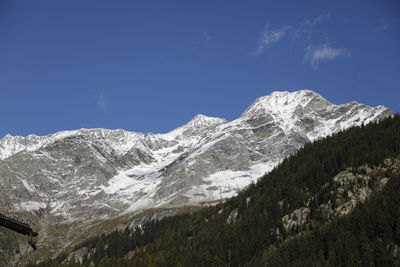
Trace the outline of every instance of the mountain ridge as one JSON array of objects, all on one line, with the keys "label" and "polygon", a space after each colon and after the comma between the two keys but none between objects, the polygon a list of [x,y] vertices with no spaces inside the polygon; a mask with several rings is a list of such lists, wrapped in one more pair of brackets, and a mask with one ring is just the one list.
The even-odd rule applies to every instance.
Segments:
[{"label": "mountain ridge", "polygon": [[258,98],[239,118],[229,122],[224,119],[199,114],[187,123],[167,133],[159,134],[131,132],[123,130],[111,130],[99,128],[57,132],[46,136],[7,137],[0,139],[0,184],[16,189],[18,195],[10,191],[11,198],[0,200],[4,204],[12,202],[16,210],[35,211],[45,209],[54,216],[60,216],[69,220],[84,220],[93,216],[114,216],[122,212],[128,213],[147,208],[174,205],[199,204],[233,196],[246,186],[273,168],[287,156],[293,153],[304,144],[353,126],[358,126],[393,114],[390,110],[382,106],[373,108],[355,102],[341,105],[334,105],[315,92],[306,90],[292,92],[282,91]]},{"label": "mountain ridge", "polygon": [[[368,108],[384,111],[391,111],[382,105],[376,107],[372,107],[353,101],[343,104],[336,105],[331,103],[314,91],[307,89],[292,92],[286,91],[273,91],[270,95],[259,97],[240,115],[240,117],[232,121],[229,121],[223,118],[207,116],[208,115],[198,114],[185,124],[182,125],[166,133],[151,133],[153,132],[143,133],[134,131],[130,131],[122,129],[90,128],[84,128],[73,130],[66,130],[60,131],[46,135],[41,135],[31,134],[24,136],[6,134],[4,137],[0,138],[0,159],[4,159],[24,149],[23,147],[15,149],[6,147],[5,144],[10,142],[13,139],[17,141],[16,143],[21,143],[38,142],[38,140],[47,138],[57,140],[74,135],[90,132],[125,133],[143,135],[167,135],[185,126],[200,126],[199,122],[212,121],[217,125],[232,122],[244,116],[249,116],[249,113],[252,113],[252,109],[260,103],[264,103],[268,100],[273,100],[277,101],[284,99],[286,96],[286,101],[302,104],[305,104],[300,101],[294,101],[298,96],[302,100],[304,100],[305,96],[313,96],[307,100],[311,101],[313,97],[317,99],[327,104],[339,107],[350,105],[362,106]],[[277,113],[281,112],[282,110],[270,109],[270,111]],[[11,149],[13,152],[8,152],[4,152]],[[264,105],[263,111],[267,110]],[[43,145],[48,145],[45,141]],[[11,147],[13,144],[9,144]]]}]

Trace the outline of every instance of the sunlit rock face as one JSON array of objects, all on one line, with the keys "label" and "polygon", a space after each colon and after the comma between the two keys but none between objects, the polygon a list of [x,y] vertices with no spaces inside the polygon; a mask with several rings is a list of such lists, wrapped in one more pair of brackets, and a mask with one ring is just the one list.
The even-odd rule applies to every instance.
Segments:
[{"label": "sunlit rock face", "polygon": [[195,205],[204,202],[213,201],[232,196],[275,166],[286,157],[296,151],[304,144],[348,128],[368,123],[392,115],[391,111],[381,105],[374,108],[354,102],[341,105],[335,105],[308,89],[294,92],[276,92],[258,99],[237,119],[229,122],[224,119],[198,115],[185,125],[165,134],[145,134],[120,130],[94,129],[85,129],[61,132],[46,136],[15,137],[8,135],[0,140],[0,204],[2,212],[38,212],[52,223],[79,221],[97,218],[102,219],[149,208],[169,206]]}]

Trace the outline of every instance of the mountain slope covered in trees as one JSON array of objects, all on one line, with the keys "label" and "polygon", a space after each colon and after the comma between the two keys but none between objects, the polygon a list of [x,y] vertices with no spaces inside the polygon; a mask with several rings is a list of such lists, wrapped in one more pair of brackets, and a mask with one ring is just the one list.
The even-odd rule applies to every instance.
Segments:
[{"label": "mountain slope covered in trees", "polygon": [[191,213],[179,215],[148,223],[140,227],[114,232],[87,240],[54,260],[42,262],[40,266],[57,266],[62,263],[70,266],[81,265],[73,262],[73,253],[82,252],[81,262],[84,266],[95,262],[98,266],[250,266],[262,265],[273,266],[379,266],[399,264],[400,246],[400,197],[398,193],[400,189],[400,115],[379,122],[352,128],[311,144],[307,144],[295,154],[286,159],[276,168],[236,196],[220,204]]}]

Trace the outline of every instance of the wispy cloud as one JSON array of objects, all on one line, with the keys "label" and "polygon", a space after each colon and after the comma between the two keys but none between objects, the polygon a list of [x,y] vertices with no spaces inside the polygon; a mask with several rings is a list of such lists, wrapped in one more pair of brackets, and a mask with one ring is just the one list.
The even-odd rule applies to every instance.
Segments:
[{"label": "wispy cloud", "polygon": [[98,93],[97,100],[97,105],[100,110],[104,113],[107,113],[107,102],[103,92],[99,94]]},{"label": "wispy cloud", "polygon": [[331,16],[330,13],[324,13],[326,14],[322,14],[311,20],[307,19],[305,20],[305,24],[309,25],[314,26],[322,22],[329,20]]},{"label": "wispy cloud", "polygon": [[377,25],[375,26],[374,31],[375,32],[386,31],[391,25],[392,24],[385,19],[381,19]]},{"label": "wispy cloud", "polygon": [[323,44],[318,46],[310,45],[306,48],[306,52],[304,58],[305,61],[309,61],[312,67],[314,68],[318,68],[320,63],[324,61],[331,61],[336,59],[340,57],[348,57],[352,56],[349,50],[344,48],[335,48],[331,47],[329,43],[328,43]]},{"label": "wispy cloud", "polygon": [[296,24],[273,28],[268,24],[264,26],[264,28],[260,35],[259,40],[258,38],[256,49],[249,54],[256,56],[262,54],[266,48],[273,44],[278,42],[287,36],[292,41],[299,44],[299,38],[303,39],[303,43],[310,40],[312,35],[314,32],[317,25],[330,19],[331,15],[328,13],[325,14],[322,14],[312,19],[306,19]]},{"label": "wispy cloud", "polygon": [[254,57],[255,56],[262,54],[266,47],[270,46],[270,45],[279,41],[285,36],[287,32],[290,28],[290,26],[286,26],[279,28],[271,29],[268,24],[267,24],[262,32],[258,41],[256,49],[251,53]]},{"label": "wispy cloud", "polygon": [[[300,48],[305,51],[304,60],[311,64],[312,68],[317,69],[322,62],[332,61],[338,58],[351,57],[351,54],[349,50],[345,48],[335,48],[330,45],[326,33],[321,31],[321,24],[328,22],[331,18],[331,13],[325,13],[310,19],[305,19],[295,24],[272,28],[269,24],[266,25],[261,33],[257,43],[256,49],[250,53],[253,56],[257,56],[263,53],[270,46],[284,39],[288,40],[293,45]],[[314,45],[319,43],[323,45]]]},{"label": "wispy cloud", "polygon": [[318,16],[312,19],[305,19],[300,23],[294,27],[293,26],[293,31],[292,35],[295,42],[298,42],[300,38],[304,44],[304,42],[309,42],[312,38],[313,35],[318,34],[318,26],[324,22],[328,21],[331,17],[330,13],[326,13]]}]

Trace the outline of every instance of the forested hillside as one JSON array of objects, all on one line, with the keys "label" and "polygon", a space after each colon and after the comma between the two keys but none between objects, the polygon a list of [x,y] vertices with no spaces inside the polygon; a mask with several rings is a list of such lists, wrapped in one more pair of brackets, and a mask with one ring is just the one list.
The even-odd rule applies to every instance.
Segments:
[{"label": "forested hillside", "polygon": [[148,223],[140,227],[118,231],[87,240],[74,248],[75,252],[67,251],[56,259],[40,263],[40,266],[58,266],[63,262],[69,266],[81,265],[73,262],[69,255],[80,253],[83,266],[95,263],[99,266],[250,266],[355,266],[392,266],[399,263],[400,247],[400,194],[400,115],[379,122],[353,128],[330,137],[306,145],[295,154],[284,160],[279,166],[235,197],[214,206],[205,208],[190,214],[179,215]]}]

